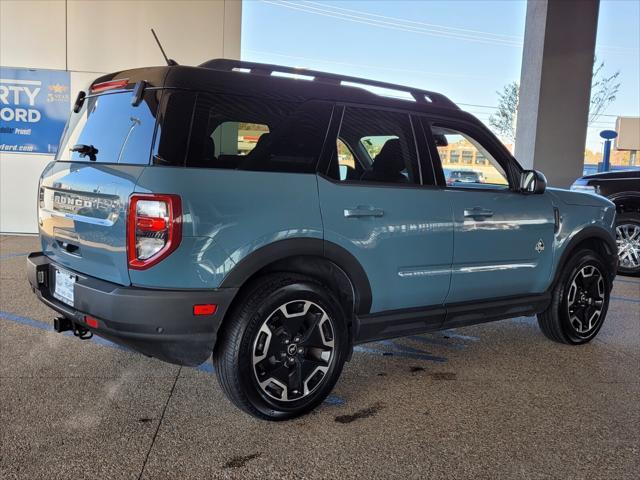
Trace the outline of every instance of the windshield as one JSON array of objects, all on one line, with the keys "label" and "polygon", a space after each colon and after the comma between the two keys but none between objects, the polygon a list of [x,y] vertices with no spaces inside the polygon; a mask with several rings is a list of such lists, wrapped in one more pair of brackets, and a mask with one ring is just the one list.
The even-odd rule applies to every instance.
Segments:
[{"label": "windshield", "polygon": [[131,105],[132,95],[130,91],[87,96],[79,113],[72,113],[64,133],[57,159],[61,161],[95,161],[103,163],[136,164],[148,164],[150,155],[156,119],[159,91],[147,91],[141,103],[136,106]]}]

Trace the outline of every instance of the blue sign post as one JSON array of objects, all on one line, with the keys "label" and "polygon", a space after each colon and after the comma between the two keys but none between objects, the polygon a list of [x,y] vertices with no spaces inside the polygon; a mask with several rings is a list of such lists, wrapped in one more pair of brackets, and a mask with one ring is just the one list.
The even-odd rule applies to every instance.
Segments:
[{"label": "blue sign post", "polygon": [[70,72],[62,71],[21,69],[0,67],[0,152],[55,154],[70,110]]},{"label": "blue sign post", "polygon": [[618,135],[616,131],[610,130],[604,130],[600,132],[601,138],[605,139],[604,146],[602,166],[602,171],[609,171],[610,167],[610,160],[611,140],[615,139]]}]

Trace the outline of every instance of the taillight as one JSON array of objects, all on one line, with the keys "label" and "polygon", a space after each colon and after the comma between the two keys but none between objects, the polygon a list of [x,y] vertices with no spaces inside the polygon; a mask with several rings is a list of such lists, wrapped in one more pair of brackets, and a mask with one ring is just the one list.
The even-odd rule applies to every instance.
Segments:
[{"label": "taillight", "polygon": [[181,200],[178,195],[160,194],[135,194],[130,197],[128,220],[127,245],[129,268],[141,270],[151,267],[165,258],[179,246],[182,232],[181,223]]}]

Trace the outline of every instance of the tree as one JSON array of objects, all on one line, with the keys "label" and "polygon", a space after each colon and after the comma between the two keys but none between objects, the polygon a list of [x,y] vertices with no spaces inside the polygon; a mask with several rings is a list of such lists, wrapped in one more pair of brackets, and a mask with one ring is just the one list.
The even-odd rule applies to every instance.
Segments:
[{"label": "tree", "polygon": [[519,98],[519,85],[517,81],[513,81],[503,87],[503,92],[497,92],[499,98],[497,112],[489,117],[489,124],[495,129],[498,134],[511,143],[515,142],[516,121]]},{"label": "tree", "polygon": [[[594,56],[594,67],[592,77],[591,95],[588,122],[589,126],[596,121],[616,98],[621,84],[618,80],[620,70],[608,76],[604,72],[604,61],[598,62]],[[489,116],[489,123],[501,137],[512,143],[515,141],[516,122],[519,99],[519,83],[514,81],[504,86],[502,92],[497,92],[499,99],[496,113]]]},{"label": "tree", "polygon": [[590,106],[589,113],[589,125],[596,121],[606,109],[616,98],[619,88],[621,84],[617,81],[621,71],[617,71],[610,76],[606,76],[603,71],[604,65],[604,60],[597,64],[597,58],[594,58],[594,67],[592,80]]}]

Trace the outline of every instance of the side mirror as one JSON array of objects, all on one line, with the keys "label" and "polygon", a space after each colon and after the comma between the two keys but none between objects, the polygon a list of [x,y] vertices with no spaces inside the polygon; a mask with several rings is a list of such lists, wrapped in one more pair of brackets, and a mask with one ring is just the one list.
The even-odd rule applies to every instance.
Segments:
[{"label": "side mirror", "polygon": [[526,170],[522,172],[521,179],[520,188],[523,193],[532,194],[542,194],[546,189],[547,181],[545,176],[541,172],[534,170]]}]

